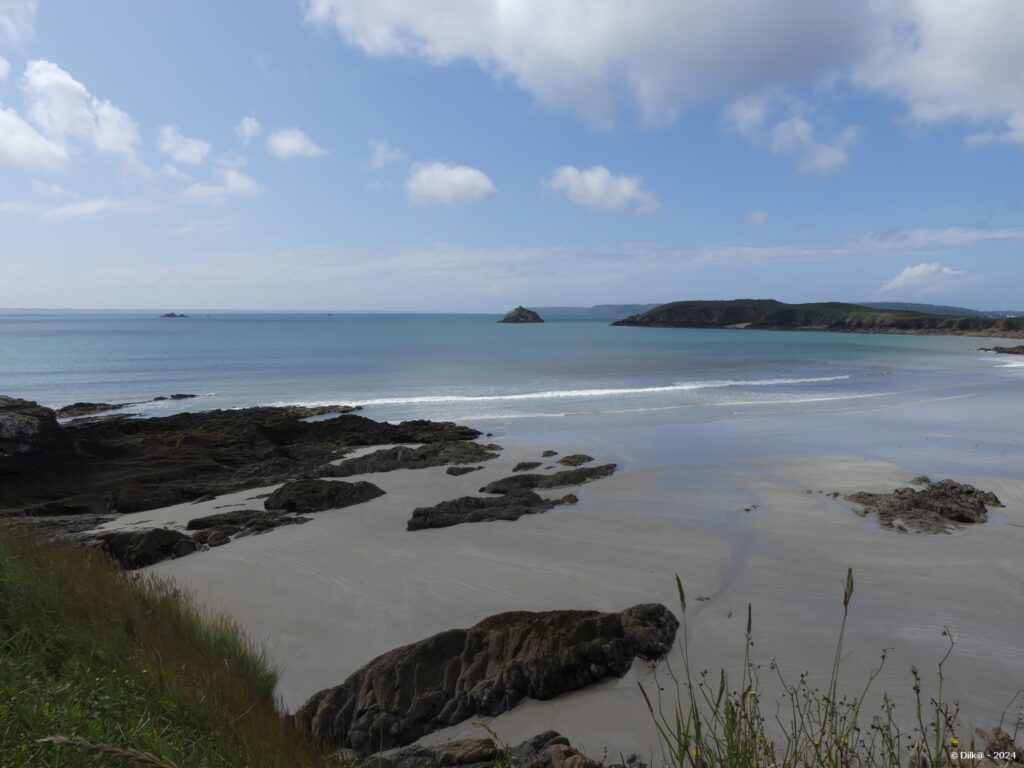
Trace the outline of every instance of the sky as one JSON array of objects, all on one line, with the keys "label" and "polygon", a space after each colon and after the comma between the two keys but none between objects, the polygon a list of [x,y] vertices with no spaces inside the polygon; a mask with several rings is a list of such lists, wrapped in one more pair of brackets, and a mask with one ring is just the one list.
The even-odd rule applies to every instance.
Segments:
[{"label": "sky", "polygon": [[1024,311],[1024,4],[1018,0],[475,0],[146,0],[0,0],[0,307],[465,311],[498,312],[518,304],[541,306],[753,297],[797,301],[913,301]]}]

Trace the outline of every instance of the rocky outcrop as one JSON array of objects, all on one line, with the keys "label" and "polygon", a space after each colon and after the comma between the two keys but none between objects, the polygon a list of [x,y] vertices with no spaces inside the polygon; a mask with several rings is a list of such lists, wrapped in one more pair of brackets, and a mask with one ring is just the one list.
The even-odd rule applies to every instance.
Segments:
[{"label": "rocky outcrop", "polygon": [[168,312],[160,315],[161,318],[185,318],[189,317],[189,315],[172,312]]},{"label": "rocky outcrop", "polygon": [[542,514],[559,505],[577,503],[578,499],[572,493],[559,499],[546,499],[531,491],[517,491],[498,497],[464,497],[439,503],[431,507],[415,508],[407,525],[407,531],[449,527],[463,523],[486,522],[502,520],[510,521],[516,520],[525,515]]},{"label": "rocky outcrop", "polygon": [[446,474],[453,476],[461,476],[484,468],[481,466],[451,466],[446,469]]},{"label": "rocky outcrop", "polygon": [[401,749],[378,757],[381,768],[437,768],[442,765],[454,768],[507,768],[511,766],[527,766],[531,768],[601,768],[602,764],[585,756],[571,746],[570,741],[553,730],[538,735],[514,747],[499,746],[490,738],[460,740],[432,746],[414,746]]},{"label": "rocky outcrop", "polygon": [[578,467],[582,465],[593,461],[594,457],[584,454],[571,454],[559,459],[557,463],[569,467]]},{"label": "rocky outcrop", "polygon": [[78,402],[56,409],[55,413],[58,418],[75,418],[120,410],[136,403],[123,403],[117,404],[103,403]]},{"label": "rocky outcrop", "polygon": [[988,518],[988,507],[1002,507],[1001,503],[994,493],[980,490],[968,484],[962,484],[949,479],[933,482],[922,476],[914,479],[920,484],[926,484],[925,488],[918,490],[908,487],[898,489],[891,493],[855,493],[844,497],[849,501],[864,508],[863,514],[874,513],[882,526],[902,531],[908,530],[931,533],[948,533],[967,524],[985,523]]},{"label": "rocky outcrop", "polygon": [[459,441],[457,442],[434,443],[412,448],[405,446],[397,446],[381,450],[324,467],[320,473],[321,477],[344,477],[369,473],[388,472],[398,469],[417,469],[450,464],[471,464],[496,458],[499,454],[475,442]]},{"label": "rocky outcrop", "polygon": [[101,547],[124,567],[128,569],[136,569],[151,565],[166,559],[182,557],[196,551],[197,545],[190,536],[167,528],[151,528],[153,529],[118,531],[105,534],[100,537]]},{"label": "rocky outcrop", "polygon": [[286,483],[272,493],[264,502],[265,510],[298,513],[308,513],[341,508],[363,503],[383,495],[385,492],[375,485],[365,481],[353,482],[306,479]]},{"label": "rocky outcrop", "polygon": [[295,723],[323,748],[348,747],[363,753],[406,745],[433,731],[479,716],[495,716],[507,711],[526,698],[546,700],[611,677],[621,677],[629,670],[635,658],[656,659],[670,651],[679,623],[668,609],[658,604],[638,605],[615,614],[592,611],[513,612],[493,616],[468,629],[453,629],[379,656],[336,687],[315,693],[294,715]]},{"label": "rocky outcrop", "polygon": [[546,450],[541,453],[542,457],[547,458],[552,457],[557,455],[557,451],[551,450]]},{"label": "rocky outcrop", "polygon": [[538,313],[522,306],[519,306],[506,314],[499,322],[502,323],[542,323],[544,322]]},{"label": "rocky outcrop", "polygon": [[1024,355],[1024,344],[1012,347],[1002,346],[998,346],[987,348],[982,348],[978,351],[994,352],[998,353],[1016,355]]},{"label": "rocky outcrop", "polygon": [[513,472],[529,471],[540,467],[542,462],[529,461],[525,462],[520,462],[516,464],[513,468]]},{"label": "rocky outcrop", "polygon": [[298,516],[294,514],[259,510],[234,510],[226,512],[213,514],[189,520],[185,528],[195,532],[193,538],[197,543],[212,546],[219,546],[227,543],[231,538],[263,533],[285,525],[308,523],[311,518]]},{"label": "rocky outcrop", "polygon": [[68,447],[68,442],[59,425],[54,411],[27,400],[0,396],[0,471],[31,465],[35,457],[42,454],[56,452],[63,453]]},{"label": "rocky outcrop", "polygon": [[480,489],[481,493],[504,494],[529,490],[562,488],[580,485],[590,481],[607,477],[613,474],[617,464],[608,464],[560,471],[550,474],[522,474],[506,477],[490,483]]},{"label": "rocky outcrop", "polygon": [[[445,443],[471,441],[481,433],[449,422],[410,421],[399,424],[380,423],[352,413],[337,414],[344,406],[320,408],[271,407],[181,413],[159,418],[132,419],[120,414],[59,424],[53,411],[28,401],[0,397],[0,517],[69,514],[97,515],[109,512],[142,511],[167,505],[315,475],[317,470],[355,447],[404,443]],[[335,415],[313,422],[309,416]]]}]

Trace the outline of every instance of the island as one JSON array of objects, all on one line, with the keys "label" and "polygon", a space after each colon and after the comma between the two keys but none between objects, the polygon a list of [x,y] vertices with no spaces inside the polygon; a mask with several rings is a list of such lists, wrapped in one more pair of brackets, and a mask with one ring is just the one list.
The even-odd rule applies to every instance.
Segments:
[{"label": "island", "polygon": [[159,316],[165,318],[185,318],[190,317],[185,314],[181,314],[173,312],[168,312]]},{"label": "island", "polygon": [[613,326],[626,326],[672,328],[741,328],[775,330],[809,330],[846,332],[1024,337],[1024,317],[1000,318],[938,315],[906,310],[878,309],[861,305],[837,302],[789,304],[769,299],[740,299],[717,301],[683,301],[664,304],[614,322]]},{"label": "island", "polygon": [[507,314],[498,322],[503,323],[543,323],[544,321],[538,313],[522,306],[518,306]]}]

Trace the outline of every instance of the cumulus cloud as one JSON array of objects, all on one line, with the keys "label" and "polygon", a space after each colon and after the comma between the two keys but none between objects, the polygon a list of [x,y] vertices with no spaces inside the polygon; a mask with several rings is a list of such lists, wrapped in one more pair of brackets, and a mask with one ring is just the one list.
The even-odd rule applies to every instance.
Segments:
[{"label": "cumulus cloud", "polygon": [[39,0],[0,0],[0,43],[16,47],[34,35],[34,20]]},{"label": "cumulus cloud", "polygon": [[28,103],[27,116],[47,138],[62,144],[75,140],[83,142],[98,152],[107,152],[133,157],[141,140],[135,123],[129,115],[109,102],[93,97],[86,87],[57,65],[43,59],[28,62],[24,75],[23,88]]},{"label": "cumulus cloud", "polygon": [[568,164],[556,169],[544,183],[546,187],[560,192],[569,200],[578,205],[607,211],[626,212],[641,214],[654,212],[660,207],[656,197],[642,188],[642,178],[636,176],[616,175],[600,164],[584,170]]},{"label": "cumulus cloud", "polygon": [[600,122],[614,117],[616,94],[625,93],[649,121],[661,122],[672,118],[685,104],[752,91],[775,82],[851,65],[868,42],[872,19],[867,3],[844,0],[778,0],[768,4],[755,0],[647,0],[641,9],[618,0],[521,0],[511,3],[500,0],[451,0],[434,4],[427,14],[415,3],[375,0],[305,0],[305,16],[310,23],[334,28],[347,43],[373,56],[413,56],[438,64],[470,60],[487,72],[512,81],[546,105],[572,110]]},{"label": "cumulus cloud", "polygon": [[235,129],[236,133],[241,141],[243,145],[247,145],[262,132],[262,127],[256,118],[252,116],[247,116],[242,118]]},{"label": "cumulus cloud", "polygon": [[495,186],[489,177],[480,170],[467,166],[434,161],[429,163],[414,164],[405,183],[410,200],[419,203],[444,203],[448,204],[477,202],[495,193]]},{"label": "cumulus cloud", "polygon": [[405,159],[405,153],[399,148],[386,141],[380,141],[374,140],[369,143],[371,148],[370,165],[374,168],[381,168],[390,162],[399,161]]},{"label": "cumulus cloud", "polygon": [[759,225],[767,223],[769,219],[769,214],[762,209],[754,209],[747,212],[741,217],[741,222],[748,224]]},{"label": "cumulus cloud", "polygon": [[916,265],[907,267],[892,279],[882,284],[881,291],[886,292],[901,291],[920,294],[932,292],[946,286],[951,279],[964,273],[937,262],[923,262]]},{"label": "cumulus cloud", "polygon": [[236,168],[226,167],[214,169],[215,183],[203,182],[198,182],[187,187],[181,194],[184,198],[212,205],[223,205],[230,197],[256,197],[262,193],[262,188],[256,181]]},{"label": "cumulus cloud", "polygon": [[14,110],[0,106],[0,164],[42,168],[54,168],[67,160],[68,154],[63,146],[43,136]]},{"label": "cumulus cloud", "polygon": [[4,81],[9,74],[11,67],[10,62],[6,59],[0,55],[0,81]]},{"label": "cumulus cloud", "polygon": [[857,141],[858,131],[856,127],[848,127],[830,141],[820,142],[815,135],[815,127],[805,119],[798,117],[792,117],[775,125],[771,134],[771,148],[774,153],[791,156],[796,159],[798,169],[801,173],[830,174],[846,165],[848,160],[847,149]]},{"label": "cumulus cloud", "polygon": [[180,133],[176,127],[172,125],[161,126],[158,135],[158,146],[159,150],[177,162],[193,165],[199,165],[205,162],[211,150],[211,145],[203,140],[187,137]]},{"label": "cumulus cloud", "polygon": [[266,138],[266,147],[270,153],[281,159],[290,159],[298,157],[309,158],[314,158],[324,155],[325,151],[321,148],[301,130],[297,128],[280,129],[272,133]]}]

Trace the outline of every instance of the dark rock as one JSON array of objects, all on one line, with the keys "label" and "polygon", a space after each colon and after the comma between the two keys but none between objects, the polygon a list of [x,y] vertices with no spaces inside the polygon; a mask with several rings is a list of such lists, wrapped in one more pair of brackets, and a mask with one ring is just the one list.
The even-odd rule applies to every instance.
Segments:
[{"label": "dark rock", "polygon": [[1014,347],[998,346],[987,348],[982,348],[978,351],[983,351],[1017,355],[1024,355],[1024,345],[1019,345]]},{"label": "dark rock", "polygon": [[923,475],[911,479],[910,483],[913,485],[927,485],[931,483],[930,477]]},{"label": "dark rock", "polygon": [[352,483],[343,481],[332,481],[316,479],[287,482],[275,491],[265,500],[264,505],[267,510],[305,513],[342,508],[366,502],[383,495],[384,491],[371,483],[362,481]]},{"label": "dark rock", "polygon": [[40,406],[34,402],[0,395],[0,471],[33,465],[40,454],[56,451],[64,452],[69,445],[53,410]]},{"label": "dark rock", "polygon": [[512,471],[514,472],[527,471],[538,468],[541,464],[541,462],[520,462],[515,465]]},{"label": "dark rock", "polygon": [[[140,511],[193,500],[208,494],[218,495],[313,475],[317,469],[355,447],[380,444],[456,442],[474,440],[480,432],[448,422],[411,421],[396,425],[378,422],[350,413],[335,415],[338,405],[325,408],[271,407],[182,413],[156,418],[128,418],[120,414],[59,424],[53,411],[27,401],[0,397],[0,517],[23,516],[29,509],[44,514],[104,513],[109,507],[121,511]],[[309,422],[309,417],[326,415],[334,417]]]},{"label": "dark rock", "polygon": [[457,442],[433,443],[414,448],[403,446],[392,447],[323,467],[319,474],[323,477],[344,477],[361,474],[392,471],[398,469],[417,469],[450,464],[467,464],[490,460],[496,458],[498,454],[475,442],[459,441]]},{"label": "dark rock", "polygon": [[539,314],[522,306],[518,306],[507,314],[498,322],[503,323],[544,323]]},{"label": "dark rock", "polygon": [[181,314],[173,312],[168,312],[160,315],[161,318],[185,318],[190,317],[185,314]]},{"label": "dark rock", "polygon": [[546,450],[542,452],[542,457],[548,458],[551,457],[556,456],[558,452],[553,450]]},{"label": "dark rock", "polygon": [[966,524],[985,523],[988,517],[987,507],[1002,507],[1001,502],[993,493],[977,489],[972,486],[947,479],[936,482],[929,482],[924,489],[900,488],[891,493],[856,493],[844,497],[849,501],[864,507],[866,511],[874,513],[883,527],[911,529],[919,532],[938,533],[947,533]]},{"label": "dark rock", "polygon": [[483,469],[483,466],[470,467],[472,466],[451,466],[446,469],[446,474],[453,476],[459,476]]},{"label": "dark rock", "polygon": [[617,464],[607,464],[591,467],[583,467],[575,469],[561,471],[547,475],[541,474],[528,474],[514,475],[494,481],[481,488],[479,492],[501,494],[527,490],[560,488],[574,486],[612,475],[616,468]]},{"label": "dark rock", "polygon": [[212,547],[228,543],[232,536],[244,536],[263,533],[285,525],[308,523],[312,518],[298,516],[288,513],[259,510],[234,510],[229,512],[219,513],[192,519],[187,523],[186,528],[197,532],[192,536],[199,545],[205,543]]},{"label": "dark rock", "polygon": [[155,528],[143,530],[119,531],[103,534],[100,539],[102,548],[127,569],[138,569],[169,558],[177,558],[196,552],[197,546],[192,538],[180,532],[164,528]]},{"label": "dark rock", "polygon": [[55,410],[57,418],[74,418],[108,412],[116,411],[138,403],[123,403],[117,404],[103,403],[77,402]]},{"label": "dark rock", "polygon": [[501,768],[511,766],[527,766],[531,768],[601,768],[602,764],[586,757],[572,747],[568,739],[553,731],[549,731],[538,735],[514,747],[500,747],[490,738],[460,740],[432,746],[411,746],[378,757],[381,768],[436,768],[440,766],[450,766],[454,768]]},{"label": "dark rock", "polygon": [[591,611],[512,612],[493,616],[468,629],[453,629],[378,656],[339,686],[316,693],[294,714],[295,723],[323,748],[349,747],[363,753],[406,745],[429,733],[477,716],[498,716],[526,698],[546,700],[611,677],[623,677],[636,657],[653,660],[670,651],[679,623],[663,605],[637,605],[616,614]]},{"label": "dark rock", "polygon": [[407,530],[412,531],[435,528],[449,527],[463,523],[486,522],[501,520],[516,520],[525,515],[544,513],[558,505],[575,503],[579,500],[571,494],[561,499],[546,499],[531,491],[517,491],[498,497],[464,497],[439,503],[431,507],[415,508],[407,525]]},{"label": "dark rock", "polygon": [[560,459],[556,462],[564,466],[577,467],[590,462],[594,460],[594,458],[585,454],[571,454]]}]

